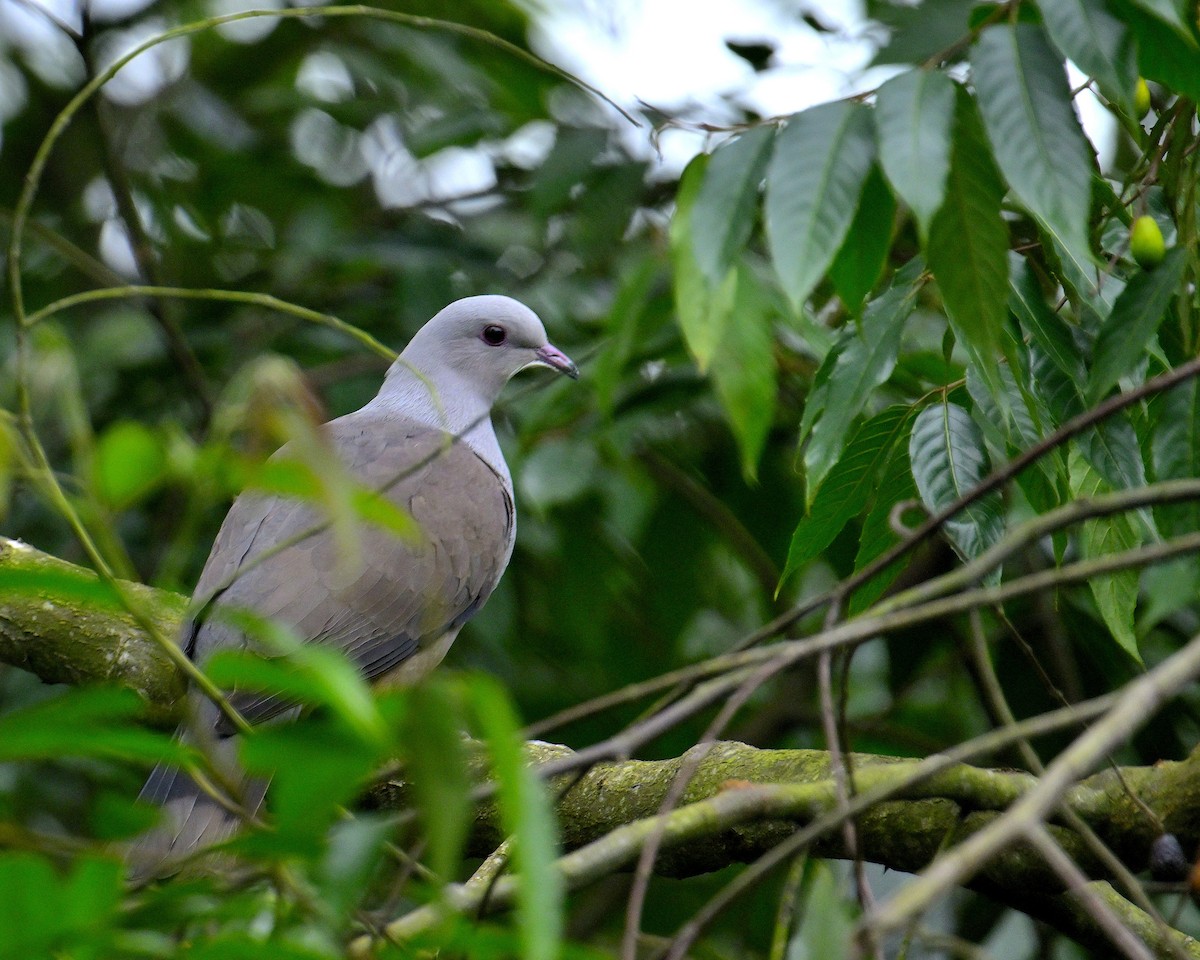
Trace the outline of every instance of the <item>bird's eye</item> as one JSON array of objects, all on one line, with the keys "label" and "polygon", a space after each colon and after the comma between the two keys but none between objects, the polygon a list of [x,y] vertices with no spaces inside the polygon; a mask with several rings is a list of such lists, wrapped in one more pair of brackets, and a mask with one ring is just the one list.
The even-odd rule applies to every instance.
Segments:
[{"label": "bird's eye", "polygon": [[482,330],[481,337],[484,342],[491,346],[497,346],[501,345],[506,341],[507,335],[505,330],[502,326],[496,325],[488,325]]}]

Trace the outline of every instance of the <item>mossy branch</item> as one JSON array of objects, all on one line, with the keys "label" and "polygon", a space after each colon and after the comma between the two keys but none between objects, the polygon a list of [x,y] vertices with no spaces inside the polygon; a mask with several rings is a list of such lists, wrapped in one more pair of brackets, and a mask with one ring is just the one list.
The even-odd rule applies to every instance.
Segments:
[{"label": "mossy branch", "polygon": [[[22,667],[53,683],[117,682],[133,688],[147,703],[147,717],[155,723],[175,721],[185,684],[177,668],[91,572],[16,541],[0,538],[0,660]],[[667,815],[656,873],[675,876],[693,875],[756,859],[837,805],[829,754],[818,750],[764,750],[737,743],[720,743],[701,760],[677,810]],[[890,799],[871,805],[858,820],[860,852],[868,859],[908,873],[922,869],[944,850],[985,829],[1034,790],[1039,781],[1027,773],[957,764],[929,773],[919,760],[855,754],[855,793],[887,793]],[[661,761],[624,760],[595,764],[576,780],[572,773],[553,780],[565,854],[560,864],[569,883],[577,886],[630,865],[644,841],[662,827],[658,809],[688,754]],[[1088,823],[1132,869],[1143,869],[1157,827],[1130,795],[1131,790],[1189,850],[1200,846],[1200,754],[1186,760],[1098,773],[1072,785],[1062,803]],[[992,858],[971,884],[1025,911],[1073,928],[1066,933],[1087,940],[1086,918],[1053,871],[1027,843],[1014,843]],[[174,635],[188,602],[181,595],[128,583],[163,634]],[[472,851],[485,854],[504,839],[498,815],[489,801],[480,804],[471,837]],[[1081,839],[1051,816],[1052,830],[1063,850],[1091,876],[1105,875]],[[368,802],[387,809],[409,806],[407,785],[386,779],[371,791]],[[527,745],[532,763],[560,763],[572,754],[569,748],[535,741]],[[815,855],[845,857],[840,831],[830,829],[811,845]],[[426,928],[438,915],[400,917],[396,932]],[[503,907],[507,888],[503,879],[490,891],[489,905]],[[445,903],[475,906],[473,893],[464,889]],[[1124,913],[1135,909],[1112,894]],[[1045,894],[1031,904],[1029,890]]]}]

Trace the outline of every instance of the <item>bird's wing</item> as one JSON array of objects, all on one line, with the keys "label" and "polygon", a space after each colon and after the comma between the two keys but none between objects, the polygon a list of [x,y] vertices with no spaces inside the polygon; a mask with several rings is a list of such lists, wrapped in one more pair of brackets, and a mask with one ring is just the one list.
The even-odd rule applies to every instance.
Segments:
[{"label": "bird's wing", "polygon": [[[479,607],[497,584],[511,552],[514,525],[512,497],[506,482],[466,444],[427,426],[361,411],[330,423],[324,428],[341,462],[362,485],[378,490],[413,517],[420,532],[408,539],[361,519],[356,521],[355,549],[349,555],[318,508],[307,502],[253,493],[242,494],[230,509],[195,591],[200,601],[214,594],[213,607],[242,608],[290,627],[302,641],[337,645],[359,665],[368,681],[385,676],[419,649],[462,625]],[[203,608],[185,634],[189,654],[201,663],[218,650],[242,648],[248,641],[238,629]],[[290,706],[281,700],[243,692],[232,698],[247,720],[258,721],[275,715]],[[278,550],[278,544],[299,537],[299,541]]]}]

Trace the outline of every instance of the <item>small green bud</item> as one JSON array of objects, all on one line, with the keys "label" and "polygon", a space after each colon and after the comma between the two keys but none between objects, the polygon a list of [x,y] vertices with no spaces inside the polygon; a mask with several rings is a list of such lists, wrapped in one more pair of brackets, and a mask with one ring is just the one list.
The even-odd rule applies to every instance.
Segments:
[{"label": "small green bud", "polygon": [[1152,217],[1144,215],[1135,219],[1130,232],[1130,250],[1135,261],[1144,269],[1151,270],[1163,261],[1165,253],[1165,245],[1162,233],[1157,223]]},{"label": "small green bud", "polygon": [[1136,84],[1134,94],[1134,107],[1135,117],[1140,120],[1151,110],[1151,95],[1147,84],[1144,78],[1139,77]]}]

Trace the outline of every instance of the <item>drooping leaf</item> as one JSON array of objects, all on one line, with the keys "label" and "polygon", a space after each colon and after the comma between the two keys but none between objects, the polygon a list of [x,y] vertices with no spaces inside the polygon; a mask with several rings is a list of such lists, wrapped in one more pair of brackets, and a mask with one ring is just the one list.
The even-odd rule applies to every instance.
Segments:
[{"label": "drooping leaf", "polygon": [[954,333],[968,347],[980,369],[987,369],[1001,353],[1000,332],[1006,318],[1008,232],[1001,217],[1000,205],[1004,192],[973,102],[963,93],[956,98],[954,137],[944,202],[931,224],[926,248],[929,264],[937,280]]},{"label": "drooping leaf", "polygon": [[951,138],[955,107],[954,83],[940,70],[909,70],[885,83],[879,88],[875,116],[879,139],[880,161],[892,186],[913,212],[923,235],[927,235],[932,219],[942,204],[950,166]]},{"label": "drooping leaf", "polygon": [[1137,39],[1138,64],[1141,75],[1194,100],[1200,99],[1200,59],[1196,52],[1197,43],[1194,33],[1191,39],[1181,35],[1162,21],[1134,6],[1130,6],[1122,13]]},{"label": "drooping leaf", "polygon": [[[1200,478],[1200,390],[1194,378],[1173,388],[1160,396],[1153,420],[1152,451],[1155,479],[1159,481]],[[1154,512],[1165,535],[1175,536],[1200,530],[1200,502],[1157,507]]]},{"label": "drooping leaf", "polygon": [[154,490],[164,479],[167,467],[166,455],[161,438],[143,424],[131,421],[120,421],[107,429],[97,440],[93,465],[97,495],[106,505],[115,510],[122,510],[136,503]]},{"label": "drooping leaf", "polygon": [[857,212],[845,239],[830,268],[830,277],[838,294],[851,312],[857,312],[882,275],[891,241],[895,216],[895,201],[883,177],[877,168],[873,168],[864,185]]},{"label": "drooping leaf", "polygon": [[1049,359],[1078,387],[1082,387],[1086,377],[1083,358],[1066,320],[1052,310],[1046,301],[1034,272],[1027,262],[1023,261],[1013,270],[1010,288],[1009,306],[1023,329],[1031,335]]},{"label": "drooping leaf", "polygon": [[732,312],[737,280],[736,270],[732,269],[718,283],[711,283],[697,261],[691,222],[692,212],[703,184],[709,159],[708,155],[699,155],[689,163],[682,176],[669,233],[671,246],[676,310],[686,345],[702,371],[706,370],[718,345],[723,337]]},{"label": "drooping leaf", "polygon": [[[854,565],[855,572],[860,571],[898,542],[899,538],[891,523],[893,510],[900,503],[919,498],[913,481],[909,449],[912,422],[915,417],[909,417],[905,429],[897,439],[879,482],[875,496],[863,525]],[[856,615],[866,609],[878,599],[905,567],[908,558],[902,557],[877,573],[856,590],[850,599],[849,612]]]},{"label": "drooping leaf", "polygon": [[810,509],[814,498],[826,475],[839,458],[852,423],[861,411],[875,388],[886,381],[894,368],[904,325],[915,304],[915,288],[896,284],[868,306],[860,320],[846,335],[840,351],[831,352],[828,374],[810,393],[808,404],[818,404],[819,418],[813,423],[804,455],[806,475],[806,498]]},{"label": "drooping leaf", "polygon": [[840,532],[850,518],[860,513],[878,489],[878,477],[899,439],[906,437],[911,425],[912,408],[898,403],[887,408],[859,427],[843,454],[818,489],[811,508],[793,532],[781,585],[793,573],[818,556]]},{"label": "drooping leaf", "polygon": [[406,771],[412,782],[429,849],[429,866],[437,876],[448,881],[452,879],[461,858],[471,820],[470,782],[464,745],[465,718],[459,689],[432,680],[418,685],[411,692],[411,702],[401,739],[406,759]]},{"label": "drooping leaf", "polygon": [[1185,250],[1177,248],[1170,251],[1160,265],[1152,271],[1139,271],[1129,282],[1116,301],[1111,312],[1100,327],[1096,340],[1087,393],[1088,400],[1093,403],[1099,400],[1143,358],[1143,351],[1158,328],[1180,284],[1186,259]]},{"label": "drooping leaf", "polygon": [[1061,53],[1094,79],[1105,96],[1119,105],[1128,116],[1134,117],[1133,94],[1138,76],[1134,38],[1124,23],[1113,14],[1103,0],[1038,0],[1050,38]]},{"label": "drooping leaf", "polygon": [[553,960],[558,956],[563,928],[563,879],[554,866],[558,848],[556,824],[545,786],[526,764],[518,720],[504,690],[490,678],[474,676],[469,688],[471,705],[489,752],[497,785],[501,820],[507,833],[515,840],[512,854],[513,872],[518,879],[517,914],[522,943],[522,956],[528,960]]},{"label": "drooping leaf", "polygon": [[1132,4],[1171,29],[1181,40],[1195,51],[1200,54],[1200,44],[1197,44],[1193,26],[1189,21],[1189,16],[1194,18],[1194,7],[1185,0],[1129,0]]},{"label": "drooping leaf", "polygon": [[[1136,570],[1126,570],[1091,578],[1088,583],[1102,618],[1119,646],[1137,662],[1141,662],[1134,625],[1138,591],[1138,574]],[[1125,513],[1086,521],[1080,530],[1080,550],[1084,559],[1092,559],[1135,548],[1142,542],[1138,530]],[[1069,459],[1072,490],[1076,497],[1091,497],[1111,489],[1082,456],[1074,455]]]},{"label": "drooping leaf", "polygon": [[708,281],[714,288],[720,285],[748,239],[753,228],[759,188],[765,174],[776,132],[769,124],[754,128],[721,145],[711,156],[690,216],[693,249],[697,263]]},{"label": "drooping leaf", "polygon": [[1087,261],[1087,229],[1093,156],[1073,108],[1063,62],[1048,43],[1041,29],[1031,24],[996,24],[984,30],[971,54],[972,75],[983,119],[1000,168],[1017,198],[1062,245],[1073,257]]},{"label": "drooping leaf", "polygon": [[[990,471],[990,464],[979,428],[964,408],[952,402],[933,403],[923,409],[914,422],[909,447],[914,481],[926,508],[935,513],[947,508],[973,489]],[[992,492],[964,509],[944,523],[945,532],[960,555],[966,559],[974,558],[998,540],[1004,529],[1002,505],[998,493]]]},{"label": "drooping leaf", "polygon": [[840,101],[816,106],[791,117],[776,138],[775,149],[768,167],[765,206],[766,231],[772,259],[782,287],[798,312],[831,263],[853,221],[859,197],[874,157],[874,140],[870,116],[862,104]]},{"label": "drooping leaf", "polygon": [[770,305],[750,270],[744,266],[736,271],[737,283],[733,314],[712,363],[711,371],[718,395],[738,442],[744,475],[754,477],[774,414],[776,397],[776,365],[773,354],[774,339],[772,325],[773,316]]}]

